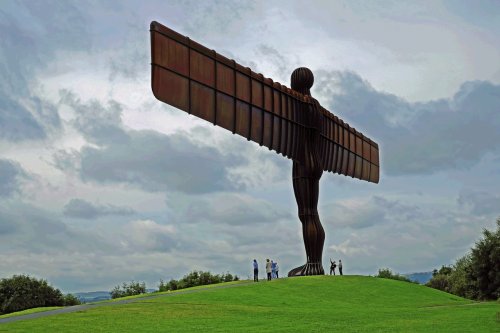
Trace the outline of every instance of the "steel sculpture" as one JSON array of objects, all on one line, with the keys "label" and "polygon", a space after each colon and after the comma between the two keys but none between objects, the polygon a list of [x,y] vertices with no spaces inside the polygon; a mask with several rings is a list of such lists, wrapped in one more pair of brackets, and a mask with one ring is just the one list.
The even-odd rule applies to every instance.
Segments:
[{"label": "steel sculpture", "polygon": [[379,152],[378,145],[321,106],[309,93],[315,79],[308,68],[298,68],[291,74],[291,89],[243,66],[154,21],[150,25],[152,64],[152,90],[157,99],[244,137],[293,160],[293,186],[302,228],[307,260],[306,264],[290,271],[287,276],[316,275],[324,274],[322,255],[325,235],[317,211],[320,178],[324,170],[375,183],[379,182]]}]

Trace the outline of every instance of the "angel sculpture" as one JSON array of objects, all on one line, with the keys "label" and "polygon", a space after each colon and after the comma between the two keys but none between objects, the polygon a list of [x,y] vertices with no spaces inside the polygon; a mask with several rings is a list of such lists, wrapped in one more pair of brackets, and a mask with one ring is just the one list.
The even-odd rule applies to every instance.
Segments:
[{"label": "angel sculpture", "polygon": [[325,234],[319,218],[317,207],[319,191],[319,181],[324,170],[375,183],[379,182],[379,150],[377,144],[324,108],[309,94],[315,78],[309,69],[303,67],[295,69],[291,76],[291,89],[243,66],[154,21],[151,24],[152,90],[157,99],[244,137],[293,160],[292,176],[294,192],[298,207],[307,259],[305,264],[291,270],[287,276],[323,275],[322,256]]}]

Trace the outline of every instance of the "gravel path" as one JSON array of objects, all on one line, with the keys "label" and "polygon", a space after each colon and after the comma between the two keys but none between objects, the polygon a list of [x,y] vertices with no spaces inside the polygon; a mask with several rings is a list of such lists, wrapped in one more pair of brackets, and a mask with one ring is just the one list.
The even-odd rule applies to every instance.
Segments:
[{"label": "gravel path", "polygon": [[59,314],[69,313],[86,310],[99,307],[110,306],[139,302],[146,300],[163,297],[169,297],[182,294],[196,293],[200,291],[218,289],[237,287],[254,283],[252,282],[243,283],[230,285],[213,286],[191,290],[181,290],[176,292],[163,294],[155,294],[138,298],[120,300],[111,302],[92,303],[65,307],[58,309],[34,313],[0,319],[0,324],[13,322],[23,320],[32,319],[54,315]]}]

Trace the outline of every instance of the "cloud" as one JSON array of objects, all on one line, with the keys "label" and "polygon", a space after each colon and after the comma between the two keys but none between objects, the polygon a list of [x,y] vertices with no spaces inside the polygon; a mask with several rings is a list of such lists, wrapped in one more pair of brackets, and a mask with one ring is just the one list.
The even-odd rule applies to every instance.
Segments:
[{"label": "cloud", "polygon": [[35,118],[31,112],[10,97],[0,91],[0,138],[11,141],[18,141],[28,139],[41,139],[45,137],[45,132],[42,126]]},{"label": "cloud", "polygon": [[122,106],[114,101],[110,101],[107,108],[96,101],[82,103],[70,93],[64,92],[62,102],[74,109],[77,116],[74,125],[92,145],[84,145],[80,151],[61,151],[54,155],[54,164],[61,168],[68,167],[79,171],[81,179],[85,182],[108,183],[123,183],[153,192],[162,191],[178,191],[191,194],[242,189],[245,185],[232,182],[229,169],[247,162],[244,157],[231,154],[224,154],[214,147],[194,143],[190,138],[189,133],[178,133],[171,135],[165,135],[151,130],[131,130],[124,127],[121,121]]},{"label": "cloud", "polygon": [[35,3],[10,2],[2,4],[0,13],[0,138],[10,141],[16,141],[44,139],[48,131],[60,128],[59,115],[55,106],[34,91],[37,85],[36,73],[47,66],[56,54],[56,50],[60,52],[66,50],[83,50],[88,48],[90,41],[86,32],[86,22],[78,9],[70,3],[52,3],[50,7],[43,3]]},{"label": "cloud", "polygon": [[[200,195],[190,199],[184,197],[177,199],[173,198],[169,205],[178,215],[177,219],[183,223],[199,223],[207,220],[211,225],[217,225],[225,227],[229,226],[246,226],[263,225],[276,222],[280,220],[293,218],[291,214],[288,210],[284,210],[273,206],[268,202],[264,200],[240,193],[212,193],[208,195]],[[178,201],[185,202],[182,204]]]},{"label": "cloud", "polygon": [[374,196],[367,198],[356,198],[339,200],[333,203],[320,207],[320,210],[325,213],[319,215],[324,223],[339,228],[362,229],[394,222],[396,221],[415,220],[422,216],[422,212],[418,205],[412,205],[400,202],[400,200],[390,200],[380,196]]},{"label": "cloud", "polygon": [[176,229],[171,225],[163,225],[151,220],[137,220],[129,223],[122,228],[123,237],[121,242],[124,247],[135,252],[151,251],[170,252],[179,242],[176,236]]},{"label": "cloud", "polygon": [[9,197],[17,193],[20,193],[23,181],[31,179],[30,175],[22,168],[20,164],[14,161],[6,159],[0,159],[0,197]]},{"label": "cloud", "polygon": [[498,154],[500,150],[497,144],[500,140],[500,117],[498,117],[498,105],[500,105],[500,86],[484,81],[465,82],[452,98],[426,102],[410,103],[393,95],[376,91],[355,72],[323,72],[318,72],[318,94],[332,99],[326,103],[331,111],[380,144],[382,171],[388,175],[430,174],[446,170],[469,168],[488,153]]},{"label": "cloud", "polygon": [[496,214],[496,216],[500,216],[500,195],[483,191],[462,191],[459,195],[457,202],[460,206],[465,206],[470,209],[471,213],[479,216],[484,215]]},{"label": "cloud", "polygon": [[0,252],[5,253],[22,253],[26,254],[35,253],[45,253],[47,254],[65,252],[69,253],[85,251],[92,249],[92,251],[109,251],[113,249],[109,241],[97,233],[87,231],[70,226],[63,222],[57,214],[30,204],[17,200],[9,200],[11,201],[0,202],[0,229],[8,229],[8,234],[0,233]]},{"label": "cloud", "polygon": [[93,219],[105,216],[110,215],[126,216],[135,214],[135,211],[129,208],[125,207],[120,207],[112,205],[101,205],[93,204],[87,201],[80,199],[71,199],[64,207],[63,212],[65,216],[78,218],[85,219]]}]

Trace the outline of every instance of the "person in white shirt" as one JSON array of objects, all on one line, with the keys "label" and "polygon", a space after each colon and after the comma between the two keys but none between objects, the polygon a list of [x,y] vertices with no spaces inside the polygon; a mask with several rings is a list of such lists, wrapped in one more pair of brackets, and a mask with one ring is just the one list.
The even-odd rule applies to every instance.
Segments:
[{"label": "person in white shirt", "polygon": [[272,277],[272,265],[269,259],[266,259],[266,266],[267,280],[269,280],[270,281]]}]

